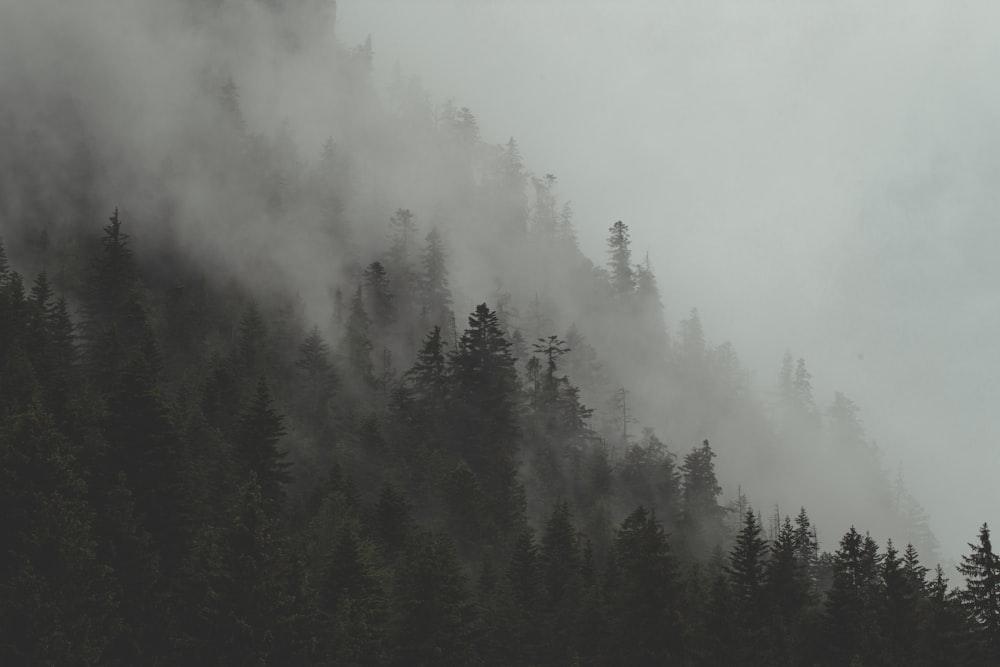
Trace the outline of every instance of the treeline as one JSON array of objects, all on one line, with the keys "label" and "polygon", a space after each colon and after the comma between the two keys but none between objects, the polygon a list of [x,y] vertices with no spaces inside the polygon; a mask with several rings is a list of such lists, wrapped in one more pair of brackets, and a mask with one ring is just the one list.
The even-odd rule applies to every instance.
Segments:
[{"label": "treeline", "polygon": [[[44,271],[28,287],[0,250],[0,598],[0,653],[7,664],[685,665],[980,665],[1000,662],[1000,566],[985,525],[963,561],[964,589],[952,589],[939,566],[930,574],[912,545],[900,551],[851,528],[832,553],[821,552],[809,514],[765,520],[746,505],[724,506],[708,441],[678,459],[649,429],[616,456],[590,426],[591,414],[562,364],[571,346],[554,334],[529,343],[503,324],[502,310],[479,304],[461,330],[455,325],[440,239],[425,238],[420,262],[409,263],[411,296],[389,291],[382,260],[369,264],[341,313],[333,346],[289,308],[256,303],[236,287],[220,289],[178,258],[164,259],[154,272],[137,262],[116,211],[85,271],[63,277],[66,294],[57,294]],[[381,338],[412,336],[399,323],[424,322],[405,370],[372,356]],[[397,263],[409,252],[396,246]]]}]

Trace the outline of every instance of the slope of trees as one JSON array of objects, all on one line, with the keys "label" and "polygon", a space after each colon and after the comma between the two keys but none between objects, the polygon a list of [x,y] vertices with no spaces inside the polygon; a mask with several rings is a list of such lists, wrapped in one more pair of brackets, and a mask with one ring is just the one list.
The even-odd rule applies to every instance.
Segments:
[{"label": "slope of trees", "polygon": [[[450,103],[432,108],[417,81],[400,76],[383,110],[370,82],[375,52],[371,40],[355,48],[336,48],[324,80],[345,102],[330,113],[331,139],[321,147],[297,147],[287,128],[273,132],[251,126],[237,82],[220,58],[197,78],[198,107],[165,151],[120,164],[117,148],[135,137],[89,131],[85,105],[68,93],[58,112],[36,116],[0,109],[0,230],[14,252],[0,248],[0,651],[4,664],[318,664],[390,665],[819,664],[975,665],[996,662],[1000,621],[997,564],[986,525],[960,568],[966,586],[953,589],[938,566],[926,514],[901,482],[888,484],[854,402],[839,392],[827,411],[814,395],[805,361],[786,355],[773,401],[754,392],[731,344],[712,345],[695,309],[670,333],[664,321],[678,306],[663,303],[649,257],[634,265],[629,226],[618,220],[609,230],[607,264],[598,266],[579,252],[569,202],[560,202],[556,177],[528,173],[514,138],[497,147],[484,142],[472,110]],[[768,461],[750,495],[794,479],[790,492],[827,484],[829,465],[865,482],[857,500],[836,496],[872,534],[852,529],[822,552],[815,527],[829,516],[827,506],[764,518],[726,484],[757,459]],[[309,3],[261,2],[275,24],[277,59],[303,50]],[[227,3],[187,4],[205,30],[230,29]],[[105,192],[122,190],[129,203],[102,225]],[[49,135],[65,139],[65,154],[37,139]]]},{"label": "slope of trees", "polygon": [[[86,277],[87,317],[75,325],[41,273],[30,293],[4,256],[0,293],[3,410],[0,419],[5,549],[0,564],[0,647],[11,662],[137,663],[206,660],[219,664],[609,664],[831,664],[939,665],[990,664],[1000,643],[1000,570],[985,524],[960,567],[967,586],[951,590],[939,566],[932,578],[912,544],[903,553],[851,528],[833,553],[819,553],[808,513],[782,518],[770,538],[753,509],[721,507],[712,446],[706,441],[686,454],[680,466],[651,431],[618,460],[588,426],[589,414],[559,364],[567,345],[554,336],[539,342],[520,372],[497,316],[485,303],[476,307],[452,351],[435,325],[410,368],[393,380],[388,396],[341,384],[339,362],[316,331],[301,330],[291,342],[279,337],[280,310],[261,309],[240,295],[210,294],[207,301],[244,300],[245,308],[217,307],[195,327],[238,331],[227,348],[202,350],[207,359],[177,375],[162,372],[161,363],[190,342],[159,316],[169,305],[144,283],[142,267],[122,251],[122,221],[115,215]],[[112,272],[130,283],[129,291],[89,287]],[[533,480],[532,503],[543,510],[539,520],[527,512],[525,480]],[[642,501],[624,516],[617,509],[629,499]]]}]

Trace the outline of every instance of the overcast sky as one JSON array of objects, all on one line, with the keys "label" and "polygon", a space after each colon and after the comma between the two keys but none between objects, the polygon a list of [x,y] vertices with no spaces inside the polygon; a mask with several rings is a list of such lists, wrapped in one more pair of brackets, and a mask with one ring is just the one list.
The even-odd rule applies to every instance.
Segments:
[{"label": "overcast sky", "polygon": [[732,341],[764,389],[772,387],[785,348],[804,358],[813,374],[817,401],[824,408],[838,389],[859,403],[870,435],[884,451],[889,470],[901,463],[909,485],[930,512],[945,555],[961,553],[984,519],[1000,527],[998,344],[998,231],[1000,6],[984,3],[732,2],[571,3],[567,2],[382,2],[342,0],[338,3],[338,36],[351,45],[373,36],[377,79],[384,87],[397,60],[405,74],[418,75],[436,102],[450,96],[475,111],[485,140],[494,144],[516,136],[529,170],[558,175],[560,198],[573,201],[583,249],[601,263],[608,226],[618,218],[630,225],[637,256],[648,251],[659,280],[671,325],[697,305],[712,342]]}]

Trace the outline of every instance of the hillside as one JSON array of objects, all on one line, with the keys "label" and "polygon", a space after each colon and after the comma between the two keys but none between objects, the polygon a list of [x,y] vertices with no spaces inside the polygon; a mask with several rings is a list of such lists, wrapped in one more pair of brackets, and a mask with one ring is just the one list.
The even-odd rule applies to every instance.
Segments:
[{"label": "hillside", "polygon": [[[757,386],[730,343],[712,343],[696,312],[668,328],[651,258],[632,257],[629,225],[608,220],[608,257],[588,259],[577,246],[573,207],[559,198],[558,178],[523,165],[516,140],[481,137],[473,111],[450,101],[434,105],[417,80],[402,75],[383,101],[373,87],[374,43],[346,46],[329,39],[335,19],[332,3],[136,3],[101,22],[80,8],[71,27],[27,8],[13,10],[25,25],[60,39],[64,58],[23,58],[0,77],[0,370],[0,446],[6,526],[0,647],[17,662],[108,664],[662,664],[848,664],[853,656],[881,664],[982,664],[1000,637],[987,590],[997,567],[986,528],[962,568],[968,588],[952,593],[942,570],[926,575],[939,556],[927,516],[899,478],[891,483],[849,397],[817,406],[806,362],[789,354],[775,366],[776,382]],[[39,55],[27,32],[4,52]]]}]

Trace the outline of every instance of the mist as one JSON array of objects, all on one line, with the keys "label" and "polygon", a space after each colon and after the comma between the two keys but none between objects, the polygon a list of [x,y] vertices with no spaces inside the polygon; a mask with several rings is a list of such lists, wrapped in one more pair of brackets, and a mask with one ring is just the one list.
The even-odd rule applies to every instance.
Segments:
[{"label": "mist", "polygon": [[0,647],[24,664],[703,664],[992,664],[1000,659],[999,567],[985,522],[997,522],[995,376],[1000,369],[994,263],[999,96],[992,93],[1000,9],[975,5],[748,2],[363,2],[355,0],[115,0],[0,2],[0,506],[10,509],[0,530]]},{"label": "mist", "polygon": [[[385,87],[396,63],[419,78],[440,99],[451,96],[476,111],[484,137],[497,143],[515,135],[530,169],[557,174],[560,197],[574,202],[581,245],[598,264],[604,257],[607,225],[618,218],[630,224],[637,254],[649,250],[672,332],[691,307],[698,307],[710,340],[731,340],[762,391],[771,390],[785,349],[809,363],[818,405],[828,407],[834,391],[843,391],[859,404],[868,436],[878,444],[890,475],[901,469],[908,485],[929,511],[944,552],[955,557],[979,521],[991,519],[1000,499],[995,484],[997,427],[988,407],[999,398],[991,380],[1000,361],[991,343],[997,331],[995,272],[987,250],[997,243],[995,187],[998,97],[992,82],[997,53],[996,9],[982,5],[822,3],[523,3],[340,3],[338,33],[350,43],[372,34],[377,57],[376,79]],[[754,481],[730,476],[754,494]]]},{"label": "mist", "polygon": [[[674,425],[660,422],[654,396],[679,391],[670,378],[632,377],[643,363],[614,351],[613,329],[587,304],[559,291],[572,276],[519,270],[493,251],[480,212],[468,204],[468,186],[426,137],[379,115],[407,81],[407,113],[434,119],[449,102],[471,109],[478,123],[479,162],[513,136],[532,175],[555,174],[554,197],[572,204],[580,248],[598,267],[605,262],[607,227],[620,218],[632,228],[634,260],[648,259],[657,276],[669,334],[697,307],[711,346],[730,341],[767,411],[785,351],[809,363],[817,408],[825,411],[837,390],[853,398],[888,479],[899,473],[927,510],[945,553],[953,557],[998,498],[988,475],[997,461],[987,410],[997,355],[985,344],[996,327],[987,250],[995,233],[985,220],[994,210],[990,121],[997,102],[986,92],[993,46],[984,10],[886,7],[635,3],[623,11],[600,4],[526,3],[300,3],[296,4],[92,3],[70,7],[43,3],[7,5],[0,51],[5,104],[29,141],[10,152],[100,162],[89,191],[93,217],[119,205],[141,228],[146,250],[170,242],[259,293],[287,294],[301,305],[304,319],[330,330],[331,292],[349,285],[389,235],[388,219],[396,208],[412,208],[423,232],[436,225],[449,232],[457,314],[508,291],[523,310],[544,284],[557,333],[578,322],[609,363],[609,382],[638,393],[636,420],[668,434]],[[280,194],[284,178],[312,182],[328,141],[348,157],[341,167],[359,196],[339,198],[354,231],[333,233],[315,220],[324,202],[301,192]],[[719,462],[728,495],[742,487],[757,505],[837,504],[836,499],[797,498],[810,484],[782,491],[754,477],[770,460],[746,451]],[[267,198],[294,202],[280,213],[297,231],[290,235],[261,208],[261,185]],[[10,186],[5,203],[9,222],[38,204]],[[714,430],[681,428],[669,447],[681,453]],[[38,169],[35,193],[66,188],[58,169]],[[217,104],[228,81],[236,86],[236,117],[227,120]],[[59,211],[48,213],[53,225],[79,223],[79,211]],[[334,63],[365,58],[372,80]],[[250,147],[224,126],[231,121],[251,134]],[[844,516],[828,529],[838,535],[852,519]],[[210,135],[221,144],[200,153],[199,146]],[[588,395],[600,413],[605,396]],[[252,156],[273,155],[267,168]]]}]

